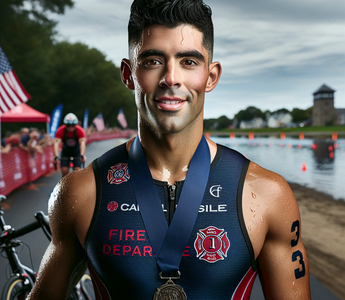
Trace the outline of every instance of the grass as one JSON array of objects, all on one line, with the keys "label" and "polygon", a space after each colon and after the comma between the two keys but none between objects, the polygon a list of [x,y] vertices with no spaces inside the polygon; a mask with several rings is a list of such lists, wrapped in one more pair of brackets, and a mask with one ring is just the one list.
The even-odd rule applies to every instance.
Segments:
[{"label": "grass", "polygon": [[214,136],[229,136],[230,133],[234,133],[237,136],[247,136],[251,131],[254,135],[263,137],[274,136],[278,136],[282,133],[287,134],[285,136],[298,137],[301,132],[307,137],[317,137],[322,138],[333,137],[333,133],[337,134],[335,138],[345,138],[345,125],[340,125],[338,126],[313,126],[290,128],[274,128],[242,129],[227,129],[216,131],[205,131]]},{"label": "grass", "polygon": [[[231,132],[248,132],[273,133],[277,133],[286,132],[284,133],[295,132],[297,133],[302,132],[340,132],[345,133],[345,127],[344,125],[340,125],[338,126],[309,126],[305,127],[285,128],[261,128],[253,129],[255,128],[249,129],[225,129],[217,131],[218,132],[230,133]],[[214,131],[208,131],[211,133]]]}]

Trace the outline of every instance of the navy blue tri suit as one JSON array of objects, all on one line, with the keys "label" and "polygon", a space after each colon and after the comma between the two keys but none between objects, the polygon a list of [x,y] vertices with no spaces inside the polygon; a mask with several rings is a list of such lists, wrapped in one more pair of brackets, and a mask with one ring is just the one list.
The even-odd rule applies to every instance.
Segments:
[{"label": "navy blue tri suit", "polygon": [[[237,152],[221,145],[217,145],[217,154],[212,164],[208,182],[194,227],[180,264],[181,279],[174,281],[183,288],[189,300],[212,300],[216,299],[249,300],[252,287],[257,272],[252,245],[245,227],[242,210],[242,193],[244,181],[249,164],[248,160]],[[85,249],[97,299],[109,299],[144,300],[152,299],[157,288],[166,282],[159,278],[159,271],[139,210],[130,181],[130,170],[128,170],[128,154],[124,144],[109,151],[92,163],[96,180],[97,194],[95,212],[85,242]],[[164,182],[154,181],[160,197],[167,221],[169,223],[179,199],[184,182],[178,182],[173,187]]]}]

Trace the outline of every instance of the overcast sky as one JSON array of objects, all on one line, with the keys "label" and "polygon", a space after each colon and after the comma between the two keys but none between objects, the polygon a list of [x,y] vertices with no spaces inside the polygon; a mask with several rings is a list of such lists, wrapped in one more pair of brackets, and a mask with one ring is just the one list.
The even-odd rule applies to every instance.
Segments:
[{"label": "overcast sky", "polygon": [[[231,118],[240,110],[250,106],[255,106],[263,110],[267,109],[271,111],[282,108],[292,109],[296,108],[305,109],[313,105],[313,94],[323,83],[335,90],[335,108],[345,108],[345,0],[339,0],[218,0],[206,0],[213,10],[213,18],[215,30],[215,44],[214,59],[222,63],[223,73],[217,88],[206,96],[205,118],[217,118],[223,114]],[[59,38],[74,42],[82,42],[101,51],[119,67],[122,58],[127,57],[127,25],[131,0],[75,0],[75,6],[63,15],[52,17],[59,22],[57,27]]]}]

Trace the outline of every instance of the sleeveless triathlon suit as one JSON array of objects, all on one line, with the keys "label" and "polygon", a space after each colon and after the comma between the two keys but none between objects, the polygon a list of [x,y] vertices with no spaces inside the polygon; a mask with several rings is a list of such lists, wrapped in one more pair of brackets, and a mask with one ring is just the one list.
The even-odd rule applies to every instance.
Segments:
[{"label": "sleeveless triathlon suit", "polygon": [[[252,287],[256,274],[256,265],[252,246],[244,224],[242,209],[242,192],[249,161],[237,152],[226,147],[218,145],[217,154],[212,164],[208,182],[196,222],[182,258],[180,266],[181,278],[174,282],[183,288],[189,300],[212,300],[216,299],[249,300]],[[93,162],[97,191],[97,197],[95,211],[85,242],[85,249],[97,299],[106,299],[151,300],[157,288],[166,282],[159,278],[159,271],[139,210],[130,181],[130,170],[128,170],[128,153],[124,144],[109,151]],[[162,207],[169,223],[183,186],[183,182],[178,182],[172,187],[166,183],[154,181],[162,202]]]}]

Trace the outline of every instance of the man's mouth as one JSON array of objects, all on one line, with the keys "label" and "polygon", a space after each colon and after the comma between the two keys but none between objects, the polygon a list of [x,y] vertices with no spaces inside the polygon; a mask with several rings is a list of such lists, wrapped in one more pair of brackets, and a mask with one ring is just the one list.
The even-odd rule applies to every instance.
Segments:
[{"label": "man's mouth", "polygon": [[183,106],[186,101],[182,99],[178,98],[164,97],[160,97],[155,100],[155,103],[156,101],[158,107],[162,110],[169,111],[174,111],[178,110]]}]

